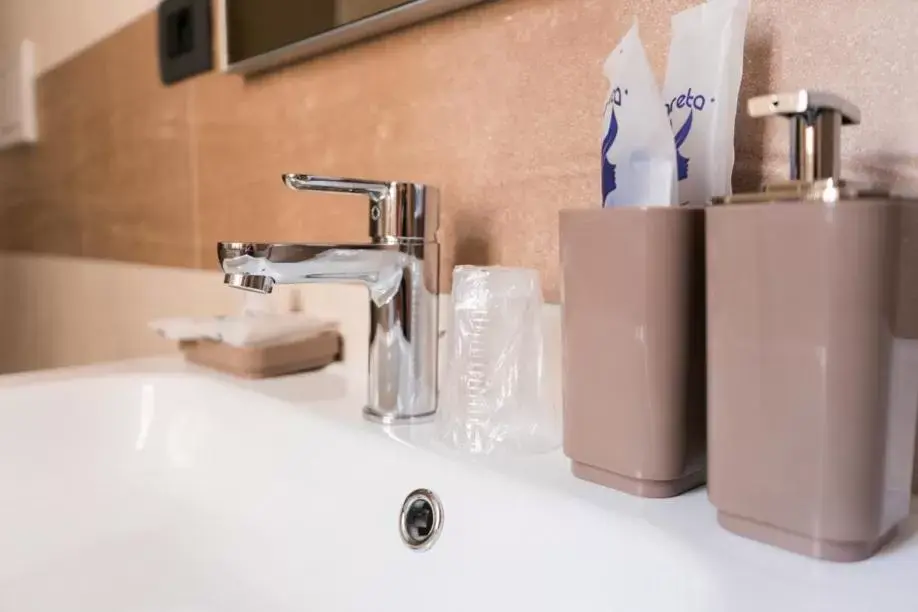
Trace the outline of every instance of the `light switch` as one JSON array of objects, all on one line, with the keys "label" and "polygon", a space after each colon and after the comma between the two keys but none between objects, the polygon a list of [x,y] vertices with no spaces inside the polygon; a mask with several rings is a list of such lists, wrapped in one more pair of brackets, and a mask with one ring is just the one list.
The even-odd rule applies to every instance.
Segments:
[{"label": "light switch", "polygon": [[212,65],[211,0],[161,0],[158,10],[159,45],[159,58],[161,79],[164,84],[172,84],[210,70]]},{"label": "light switch", "polygon": [[36,142],[38,135],[36,113],[34,44],[26,40],[0,58],[0,149],[6,149],[17,145]]}]

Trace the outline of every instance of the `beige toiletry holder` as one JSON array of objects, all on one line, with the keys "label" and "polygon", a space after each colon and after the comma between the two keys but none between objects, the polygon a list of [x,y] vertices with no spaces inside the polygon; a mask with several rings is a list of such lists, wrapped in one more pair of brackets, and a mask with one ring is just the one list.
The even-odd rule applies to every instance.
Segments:
[{"label": "beige toiletry holder", "polygon": [[577,477],[643,497],[672,497],[705,482],[705,350],[703,209],[625,208],[565,211],[560,214],[560,255],[562,264],[564,447]]},{"label": "beige toiletry holder", "polygon": [[913,245],[906,239],[918,219],[914,202],[895,199],[875,189],[852,186],[838,180],[840,125],[860,121],[856,107],[834,96],[803,91],[752,99],[749,106],[752,116],[787,115],[796,123],[791,180],[756,194],[741,194],[721,199],[706,210],[708,333],[709,495],[722,526],[738,534],[807,555],[837,561],[855,561],[869,557],[894,536],[897,523],[908,516],[918,407],[918,362],[915,358],[916,315]]}]

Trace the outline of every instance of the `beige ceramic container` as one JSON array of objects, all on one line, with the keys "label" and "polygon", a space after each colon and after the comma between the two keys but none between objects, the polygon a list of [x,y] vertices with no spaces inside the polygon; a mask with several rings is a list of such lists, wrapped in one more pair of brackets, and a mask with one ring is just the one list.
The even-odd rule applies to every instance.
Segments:
[{"label": "beige ceramic container", "polygon": [[858,109],[832,95],[797,92],[751,100],[750,110],[753,115],[783,114],[792,118],[796,132],[792,180],[759,193],[728,197],[706,210],[708,341],[709,495],[722,526],[738,534],[811,556],[838,561],[855,561],[869,557],[894,537],[897,524],[908,516],[914,461],[918,386],[914,246],[908,238],[917,218],[914,203],[838,180],[838,141],[841,124],[859,122]]},{"label": "beige ceramic container", "polygon": [[673,208],[619,208],[615,209],[564,211],[560,218],[560,249],[562,266],[564,447],[577,477],[644,497],[671,497],[705,482],[705,416],[703,211]]}]

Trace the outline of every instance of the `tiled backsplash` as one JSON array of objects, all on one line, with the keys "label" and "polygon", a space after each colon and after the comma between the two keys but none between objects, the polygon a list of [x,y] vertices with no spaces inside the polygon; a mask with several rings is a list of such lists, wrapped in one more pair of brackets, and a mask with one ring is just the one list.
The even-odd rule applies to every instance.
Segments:
[{"label": "tiled backsplash", "polygon": [[[457,263],[520,265],[540,268],[549,298],[558,297],[557,212],[562,208],[599,206],[598,136],[605,86],[600,65],[636,15],[655,70],[662,77],[671,15],[695,0],[501,0],[253,79],[215,73],[169,88],[159,85],[155,48],[155,15],[150,13],[43,75],[39,82],[40,145],[0,154],[0,239],[4,248],[186,267],[214,268],[217,240],[362,240],[367,235],[366,205],[358,198],[295,194],[282,188],[280,173],[293,171],[425,182],[442,188],[443,291],[450,291],[451,268]],[[846,134],[845,157],[851,177],[909,183],[918,173],[918,115],[912,107],[918,75],[918,45],[912,37],[918,19],[913,0],[828,1],[752,0],[742,96],[804,86],[838,91],[862,107],[865,124]],[[785,126],[739,119],[735,186],[747,189],[784,172]]]}]

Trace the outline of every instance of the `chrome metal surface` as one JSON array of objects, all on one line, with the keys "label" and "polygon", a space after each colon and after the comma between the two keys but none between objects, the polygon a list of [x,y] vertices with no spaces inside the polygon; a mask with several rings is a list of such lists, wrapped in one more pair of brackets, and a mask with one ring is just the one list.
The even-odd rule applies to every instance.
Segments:
[{"label": "chrome metal surface", "polygon": [[790,121],[790,140],[793,151],[790,160],[790,176],[791,180],[812,181],[830,178],[840,178],[841,158],[840,160],[841,117],[839,113],[832,111],[825,111],[810,117],[798,116]]},{"label": "chrome metal surface", "polygon": [[844,123],[855,125],[861,123],[861,114],[859,109],[856,105],[833,93],[807,90],[798,90],[793,92],[769,94],[750,98],[747,103],[749,117],[758,118],[776,115],[791,116],[810,113],[822,109],[832,109],[838,111],[844,119]]},{"label": "chrome metal surface", "polygon": [[790,180],[810,182],[821,180],[841,178],[841,126],[859,124],[861,117],[859,109],[852,103],[832,93],[801,90],[795,92],[765,95],[748,100],[748,112],[751,117],[783,116],[790,120]]},{"label": "chrome metal surface", "polygon": [[254,74],[310,57],[352,44],[361,40],[380,35],[469,6],[491,0],[413,0],[399,5],[390,9],[338,27],[328,31],[251,58],[230,63],[228,50],[224,51],[224,63],[228,72],[243,74]]},{"label": "chrome metal surface", "polygon": [[861,114],[855,105],[834,94],[802,90],[794,92],[768,95],[751,98],[746,108],[751,117],[767,117],[778,116],[790,119],[791,139],[789,180],[767,183],[761,192],[740,193],[712,199],[714,205],[803,201],[831,203],[843,200],[891,197],[890,190],[882,186],[855,183],[841,179],[841,126],[860,124]]},{"label": "chrome metal surface", "polygon": [[285,185],[294,190],[301,191],[323,191],[362,194],[370,196],[373,200],[382,200],[387,194],[391,184],[370,180],[333,177],[323,177],[311,175],[289,173],[282,176]]},{"label": "chrome metal surface", "polygon": [[274,284],[273,279],[269,277],[255,275],[241,274],[225,274],[224,279],[224,284],[237,288],[257,293],[267,294],[271,292]]},{"label": "chrome metal surface", "polygon": [[414,425],[430,423],[434,420],[436,412],[425,412],[416,416],[412,415],[403,415],[383,413],[366,405],[362,411],[363,417],[368,421],[382,425]]},{"label": "chrome metal surface", "polygon": [[442,504],[439,499],[432,491],[425,489],[417,489],[409,494],[403,503],[399,518],[399,525],[400,535],[403,541],[409,548],[419,551],[427,550],[434,545],[442,530],[444,515]]},{"label": "chrome metal surface", "polygon": [[406,182],[387,182],[296,174],[284,174],[283,179],[286,186],[297,191],[317,191],[346,193],[366,195],[369,200],[368,218],[370,238],[375,242],[393,242],[399,240],[436,240],[438,227],[438,200],[436,190],[426,185]]},{"label": "chrome metal surface", "polygon": [[346,244],[307,244],[227,242],[218,244],[218,257],[228,285],[248,290],[270,292],[274,284],[349,282],[364,284],[369,290],[370,316],[368,379],[368,398],[364,413],[370,420],[390,424],[411,422],[433,415],[436,409],[439,266],[439,245],[437,241],[437,194],[435,189],[415,184],[312,177],[304,175],[285,175],[285,183],[299,190],[336,191],[369,195],[371,202],[369,215],[371,234],[383,225],[373,220],[374,201],[381,209],[411,218],[385,227],[402,233],[375,233],[370,243]]}]

